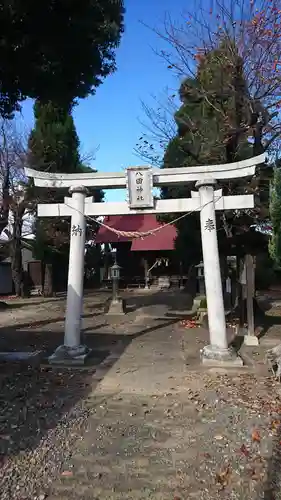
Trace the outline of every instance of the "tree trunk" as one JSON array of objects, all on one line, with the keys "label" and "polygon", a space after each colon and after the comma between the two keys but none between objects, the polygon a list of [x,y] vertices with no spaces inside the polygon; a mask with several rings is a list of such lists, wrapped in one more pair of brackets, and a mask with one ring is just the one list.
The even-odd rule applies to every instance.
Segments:
[{"label": "tree trunk", "polygon": [[10,191],[10,173],[9,168],[7,168],[4,174],[4,178],[2,184],[2,204],[0,208],[0,232],[2,232],[8,224],[9,212],[10,194],[9,189]]},{"label": "tree trunk", "polygon": [[14,219],[12,235],[12,240],[10,244],[11,258],[11,262],[12,278],[14,286],[15,295],[20,297],[24,295],[24,278],[22,266],[22,245],[21,241],[22,223],[22,216],[17,209],[13,212]]}]

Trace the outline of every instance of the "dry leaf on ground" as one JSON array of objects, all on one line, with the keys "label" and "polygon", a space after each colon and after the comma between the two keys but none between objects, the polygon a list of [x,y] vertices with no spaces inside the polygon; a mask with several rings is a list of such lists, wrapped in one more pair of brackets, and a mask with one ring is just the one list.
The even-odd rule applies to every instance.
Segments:
[{"label": "dry leaf on ground", "polygon": [[241,453],[247,457],[251,454],[250,453],[249,451],[243,443],[240,449]]},{"label": "dry leaf on ground", "polygon": [[71,477],[73,476],[73,472],[71,471],[63,471],[61,474],[62,477]]},{"label": "dry leaf on ground", "polygon": [[222,471],[216,474],[216,482],[222,486],[224,489],[228,483],[229,478],[230,474],[230,467],[228,464]]},{"label": "dry leaf on ground", "polygon": [[254,429],[252,433],[252,441],[256,442],[260,442],[261,441],[260,432],[256,429]]}]

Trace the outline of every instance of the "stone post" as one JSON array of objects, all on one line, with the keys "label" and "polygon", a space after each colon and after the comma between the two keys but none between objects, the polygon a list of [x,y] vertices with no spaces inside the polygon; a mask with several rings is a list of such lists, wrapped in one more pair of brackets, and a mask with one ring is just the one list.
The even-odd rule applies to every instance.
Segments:
[{"label": "stone post", "polygon": [[143,260],[144,268],[144,272],[145,286],[145,290],[149,290],[149,268],[147,259],[145,259]]},{"label": "stone post", "polygon": [[254,259],[252,255],[249,254],[245,256],[246,278],[246,293],[247,315],[247,325],[248,323],[247,333],[244,337],[244,341],[245,345],[252,346],[259,346],[259,340],[255,333],[254,308],[255,284],[255,276]]},{"label": "stone post", "polygon": [[208,313],[208,319],[210,339],[210,345],[204,347],[202,351],[202,362],[213,365],[216,364],[243,364],[242,360],[236,354],[232,349],[228,348],[228,341],[227,337],[222,285],[216,226],[216,219],[214,193],[214,189],[216,182],[214,179],[208,179],[199,181],[195,184],[199,191],[200,199],[200,217],[203,256],[206,294]]},{"label": "stone post", "polygon": [[84,186],[76,186],[68,190],[72,196],[71,203],[73,210],[71,218],[71,226],[68,276],[67,299],[65,325],[64,345],[58,347],[54,353],[49,359],[49,363],[56,363],[83,364],[89,353],[89,349],[85,346],[81,344],[81,324],[83,301],[84,267],[86,222],[84,213],[87,190]]},{"label": "stone post", "polygon": [[118,294],[119,288],[118,284],[119,280],[119,278],[113,277],[112,280],[112,302],[114,303],[119,302]]}]

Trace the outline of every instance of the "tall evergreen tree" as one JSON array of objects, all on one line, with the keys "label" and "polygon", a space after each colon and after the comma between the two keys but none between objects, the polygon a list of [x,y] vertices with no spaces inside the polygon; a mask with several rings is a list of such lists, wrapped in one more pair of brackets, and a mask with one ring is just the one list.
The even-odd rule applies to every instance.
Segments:
[{"label": "tall evergreen tree", "polygon": [[271,184],[270,201],[270,216],[272,227],[272,231],[273,233],[269,243],[269,252],[272,259],[277,267],[281,269],[281,173],[280,162],[278,162],[274,170],[274,174],[273,179]]},{"label": "tall evergreen tree", "polygon": [[[34,106],[35,124],[34,128],[30,134],[28,160],[30,166],[38,170],[57,173],[82,173],[92,169],[82,164],[79,150],[80,144],[71,112],[72,106],[62,106],[50,101],[44,103],[37,101]],[[47,263],[53,261],[54,257],[54,252],[65,256],[65,263],[68,259],[69,245],[69,220],[62,218],[46,218],[42,219],[37,219],[36,228],[36,237],[35,250],[38,258]],[[67,196],[67,190],[44,189],[44,191],[33,188],[35,198],[37,202],[50,202],[50,200],[63,201],[64,196]],[[94,190],[93,194],[96,201],[101,201],[104,193],[100,190]],[[88,229],[95,232],[96,228],[94,222]]]},{"label": "tall evergreen tree", "polygon": [[29,142],[29,162],[30,166],[38,170],[53,172],[69,173],[79,171],[80,166],[79,147],[80,145],[73,118],[71,114],[71,106],[67,106],[63,107],[51,101],[44,103],[37,101],[34,106],[35,126],[30,135]]},{"label": "tall evergreen tree", "polygon": [[[202,54],[198,54],[198,64],[195,79],[187,79],[182,83],[179,93],[182,104],[180,108],[175,114],[175,119],[178,131],[177,136],[169,143],[164,156],[163,168],[170,167],[193,166],[205,164],[209,165],[237,161],[255,155],[254,145],[249,142],[243,125],[248,119],[248,115],[251,111],[248,107],[249,99],[247,87],[243,73],[243,62],[233,44],[229,39],[222,39],[215,50]],[[182,259],[187,258],[194,262],[200,258],[201,249],[198,217],[194,214],[182,219],[178,224],[178,240],[177,245],[180,250],[189,247],[190,250],[182,253]],[[233,236],[238,225],[249,225],[253,223],[253,214],[243,212],[243,217],[237,218],[230,214],[222,214],[218,221],[220,239],[224,239],[222,235]],[[239,180],[221,185],[225,194],[237,194],[245,191],[258,193],[256,177],[254,181]],[[165,198],[182,197],[189,197],[191,186],[164,188],[161,196]]]},{"label": "tall evergreen tree", "polygon": [[[247,90],[243,72],[243,64],[238,54],[234,57],[235,49],[230,41],[223,39],[215,50],[202,54],[198,54],[198,65],[195,79],[187,79],[182,83],[179,93],[182,105],[174,115],[178,130],[178,145],[181,151],[181,156],[187,165],[212,164],[236,161],[240,155],[241,148],[245,149],[246,137],[242,125],[246,118],[247,112]],[[228,52],[232,53],[233,65],[229,64]]]}]

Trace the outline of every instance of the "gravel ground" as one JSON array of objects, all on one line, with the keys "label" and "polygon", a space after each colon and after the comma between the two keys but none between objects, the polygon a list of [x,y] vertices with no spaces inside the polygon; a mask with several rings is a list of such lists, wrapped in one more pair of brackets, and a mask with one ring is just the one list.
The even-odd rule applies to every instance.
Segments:
[{"label": "gravel ground", "polygon": [[[126,499],[215,499],[227,498],[242,499],[280,498],[280,467],[278,451],[280,444],[280,396],[272,396],[273,391],[272,380],[259,380],[247,375],[234,377],[204,375],[201,379],[201,388],[198,392],[191,389],[183,395],[170,393],[150,397],[114,396],[104,404],[94,409],[87,423],[87,428],[70,461],[66,461],[65,466],[70,476],[61,478],[54,487],[54,498],[76,498],[82,490],[81,499],[99,498],[113,500]],[[190,386],[194,385],[194,375],[187,380]]]},{"label": "gravel ground", "polygon": [[[230,499],[237,500],[281,500],[281,384],[252,367],[229,373],[220,373],[192,366],[192,371],[185,365],[182,350],[182,337],[187,335],[196,342],[196,333],[162,323],[157,331],[151,327],[139,336],[134,334],[134,339],[97,335],[93,340],[94,344],[101,343],[93,368],[82,371],[42,367],[34,369],[6,365],[0,368],[0,500],[123,500],[185,500],[189,499],[208,500]],[[171,371],[170,383],[160,384],[155,394],[145,390],[154,372],[158,385],[166,357]],[[35,325],[22,336],[31,345],[40,348],[40,327]],[[59,327],[55,324],[53,337],[48,341],[52,327],[47,325],[41,340],[47,348],[53,348]],[[119,361],[106,357],[117,341]],[[135,389],[129,393],[122,381],[131,376]],[[7,346],[9,337],[14,347],[15,332],[8,330],[4,339]],[[276,341],[279,329],[271,326],[276,320],[272,320],[266,331],[267,336],[273,328]],[[105,321],[101,314],[96,320],[102,325]],[[144,375],[149,369],[149,376],[145,379]],[[278,316],[278,311],[274,310],[273,316]],[[116,379],[116,391],[112,389]]]},{"label": "gravel ground", "polygon": [[114,500],[125,499],[217,499],[222,498],[245,499],[280,499],[281,454],[281,404],[278,385],[269,378],[261,379],[245,374],[233,377],[195,373],[186,378],[188,386],[194,386],[196,377],[200,377],[200,390],[191,389],[179,394],[173,393],[152,396],[115,394],[102,397],[93,395],[93,375],[89,373],[58,372],[43,369],[14,374],[6,379],[1,395],[0,447],[1,451],[0,498],[10,500],[53,499],[60,500],[81,498]]},{"label": "gravel ground", "polygon": [[1,410],[0,427],[0,499],[22,499],[45,498],[44,494],[40,491],[40,487],[46,488],[59,468],[62,458],[66,458],[71,446],[79,436],[88,413],[83,404],[83,398],[87,394],[87,389],[92,382],[90,373],[73,373],[67,370],[62,372],[38,368],[11,373],[6,377],[2,377],[0,406]]}]

